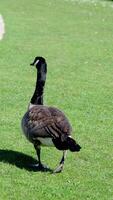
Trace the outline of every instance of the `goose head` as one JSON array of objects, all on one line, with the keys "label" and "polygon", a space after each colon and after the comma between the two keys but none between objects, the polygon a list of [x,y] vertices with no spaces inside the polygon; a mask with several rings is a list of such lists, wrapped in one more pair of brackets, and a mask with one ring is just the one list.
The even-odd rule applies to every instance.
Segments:
[{"label": "goose head", "polygon": [[45,58],[41,57],[37,57],[39,56],[35,57],[34,61],[29,65],[34,66],[35,66],[38,71],[38,72],[47,73],[47,64]]},{"label": "goose head", "polygon": [[41,57],[37,57],[39,56],[35,57],[34,61],[29,65],[33,66],[37,66],[35,67],[38,68],[38,66],[45,64],[46,64],[46,62],[45,58]]}]

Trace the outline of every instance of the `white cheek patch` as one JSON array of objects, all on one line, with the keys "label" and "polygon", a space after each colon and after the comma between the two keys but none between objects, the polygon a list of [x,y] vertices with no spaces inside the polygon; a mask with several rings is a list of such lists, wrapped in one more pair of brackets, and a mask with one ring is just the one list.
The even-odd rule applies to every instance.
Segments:
[{"label": "white cheek patch", "polygon": [[67,137],[72,138],[72,136],[70,135]]},{"label": "white cheek patch", "polygon": [[35,65],[37,65],[39,61],[38,59],[34,64]]},{"label": "white cheek patch", "polygon": [[4,21],[2,16],[0,14],[0,40],[2,40],[5,32],[5,26]]}]

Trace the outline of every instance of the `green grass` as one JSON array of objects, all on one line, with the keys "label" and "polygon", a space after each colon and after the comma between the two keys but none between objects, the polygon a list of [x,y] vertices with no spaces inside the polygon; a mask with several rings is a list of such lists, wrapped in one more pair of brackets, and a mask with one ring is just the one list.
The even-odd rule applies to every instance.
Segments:
[{"label": "green grass", "polygon": [[[26,0],[22,1],[10,0],[9,1],[1,0],[0,12],[3,16],[5,21],[6,33],[4,38],[0,43],[0,92],[1,96],[0,105],[1,108],[0,119],[1,124],[0,129],[0,200],[21,200],[25,199],[30,200],[52,200],[61,200],[113,200],[113,5],[113,1],[96,1],[82,2],[84,1],[58,0]],[[52,105],[64,110],[70,120],[73,127],[73,136],[79,142],[82,147],[81,153],[76,154],[69,152],[67,156],[63,173],[54,175],[48,173],[36,172],[28,170],[25,164],[35,160],[35,152],[33,147],[25,138],[22,133],[20,126],[20,122],[23,115],[27,108],[28,103],[33,92],[35,83],[36,73],[29,65],[37,54],[46,57],[48,64],[48,72],[44,98],[46,105]],[[53,168],[57,165],[61,157],[62,153],[52,148],[42,148],[42,158],[43,162]]]}]

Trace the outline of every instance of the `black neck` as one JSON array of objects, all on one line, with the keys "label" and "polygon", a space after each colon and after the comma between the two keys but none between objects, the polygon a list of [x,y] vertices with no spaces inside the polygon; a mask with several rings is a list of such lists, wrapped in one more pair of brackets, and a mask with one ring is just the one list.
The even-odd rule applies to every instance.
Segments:
[{"label": "black neck", "polygon": [[43,64],[42,64],[38,67],[37,74],[37,78],[35,90],[30,102],[31,104],[38,105],[43,105],[43,97],[44,87],[46,79],[47,67],[45,63]]}]

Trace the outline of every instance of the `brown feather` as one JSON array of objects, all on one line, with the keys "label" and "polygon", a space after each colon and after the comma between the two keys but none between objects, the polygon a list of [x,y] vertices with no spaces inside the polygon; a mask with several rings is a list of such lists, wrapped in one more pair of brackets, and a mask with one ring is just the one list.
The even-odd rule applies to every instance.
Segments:
[{"label": "brown feather", "polygon": [[71,134],[71,126],[68,120],[64,114],[64,113],[57,109],[57,108],[42,106],[44,105],[38,105],[31,108],[31,109],[26,112],[22,120],[22,127],[27,138],[32,142],[37,138],[40,137],[49,137],[54,139],[57,138],[61,138],[62,142],[63,141]]}]

